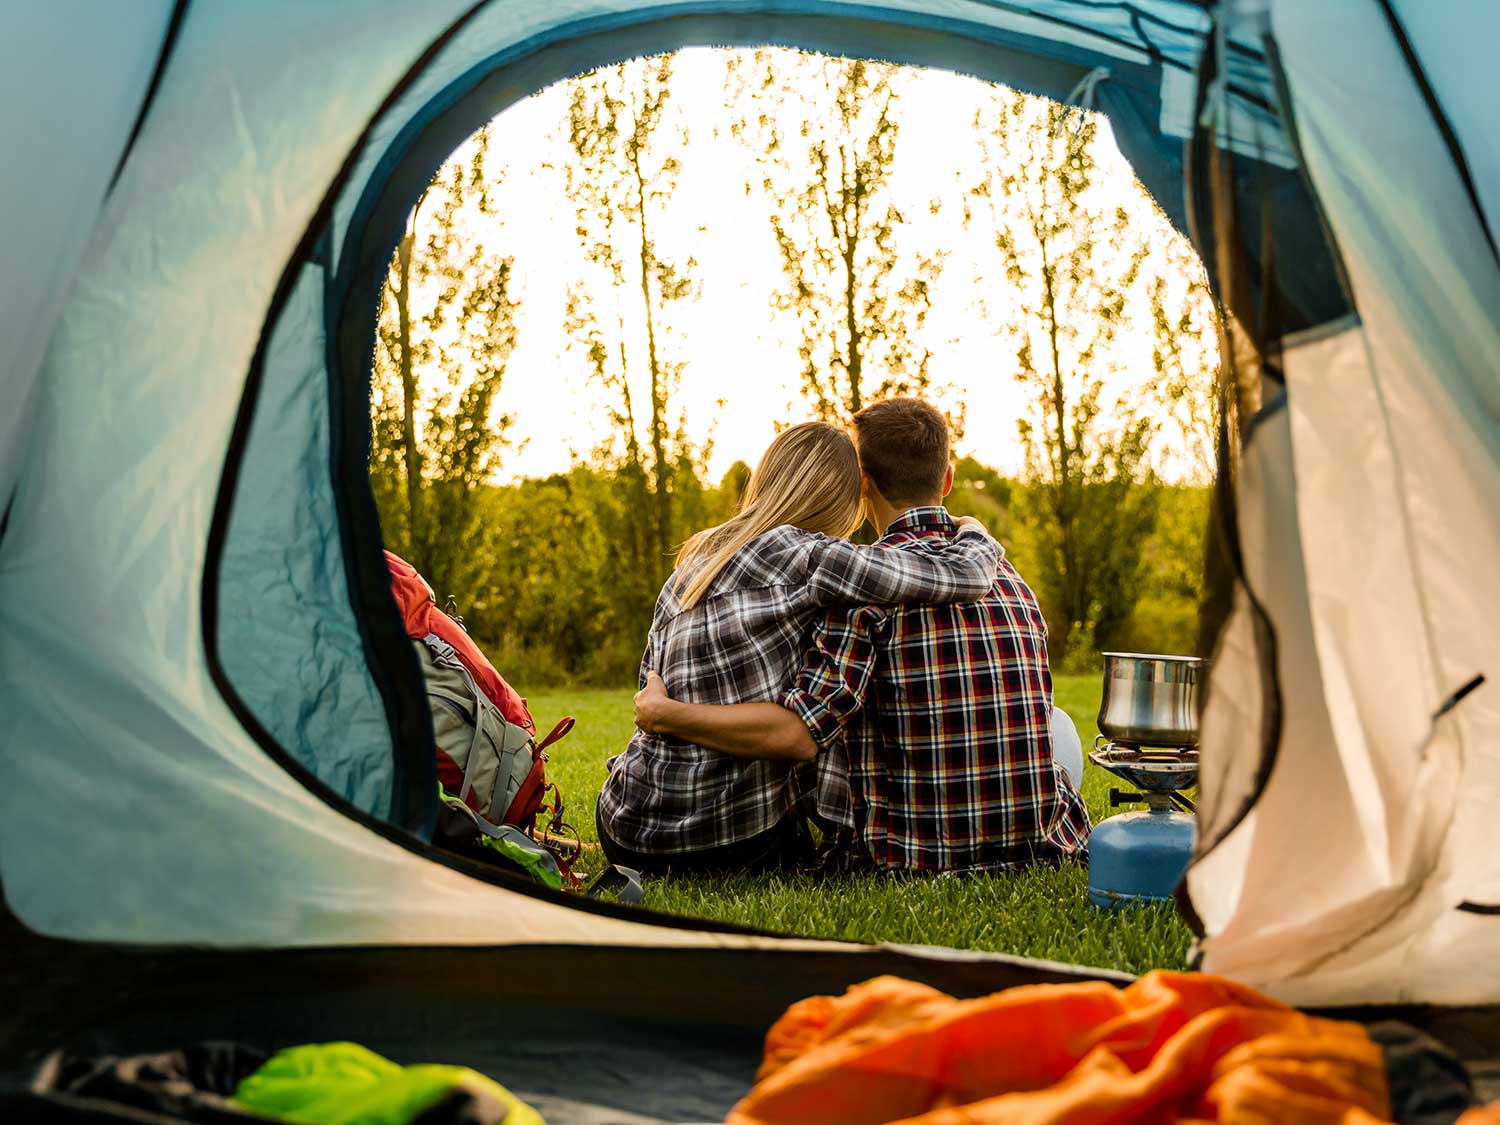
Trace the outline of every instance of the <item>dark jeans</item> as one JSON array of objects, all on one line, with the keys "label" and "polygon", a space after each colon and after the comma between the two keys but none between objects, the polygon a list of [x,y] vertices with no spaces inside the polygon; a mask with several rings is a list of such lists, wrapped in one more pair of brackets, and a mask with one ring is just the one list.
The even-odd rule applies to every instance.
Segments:
[{"label": "dark jeans", "polygon": [[596,810],[598,839],[606,857],[611,863],[635,869],[643,874],[696,874],[741,872],[758,873],[777,870],[789,870],[809,861],[813,854],[813,840],[805,819],[797,813],[791,813],[771,829],[744,840],[721,846],[697,851],[659,854],[635,852],[613,841]]}]

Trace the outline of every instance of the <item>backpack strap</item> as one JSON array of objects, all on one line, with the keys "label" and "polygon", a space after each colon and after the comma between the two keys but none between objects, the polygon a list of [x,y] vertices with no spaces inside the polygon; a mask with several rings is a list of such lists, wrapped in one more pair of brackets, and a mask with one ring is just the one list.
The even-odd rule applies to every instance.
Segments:
[{"label": "backpack strap", "polygon": [[573,716],[564,716],[536,747],[538,751],[544,750],[570,733],[576,723]]},{"label": "backpack strap", "polygon": [[[436,762],[439,785],[446,795],[457,793],[462,787],[464,772],[451,757],[439,747],[436,751]],[[462,802],[473,811],[478,812],[478,795],[472,792]]]},{"label": "backpack strap", "polygon": [[545,769],[548,757],[539,750],[534,756],[532,767],[518,789],[509,808],[505,811],[502,822],[529,831],[534,829],[536,815],[540,811],[546,790]]},{"label": "backpack strap", "polygon": [[466,682],[474,700],[474,731],[465,765],[461,790],[457,799],[466,802],[473,783],[472,779],[478,760],[477,752],[482,732],[483,711],[491,705],[452,645],[430,631],[421,639],[432,652],[435,661],[457,670]]}]

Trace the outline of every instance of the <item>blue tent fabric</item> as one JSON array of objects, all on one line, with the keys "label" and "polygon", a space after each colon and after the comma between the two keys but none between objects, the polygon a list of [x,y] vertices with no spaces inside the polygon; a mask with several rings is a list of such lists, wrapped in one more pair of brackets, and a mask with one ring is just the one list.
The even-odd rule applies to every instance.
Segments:
[{"label": "blue tent fabric", "polygon": [[385,708],[368,668],[357,657],[363,648],[362,630],[353,612],[342,559],[343,548],[331,475],[331,411],[339,407],[323,365],[323,265],[314,261],[305,268],[270,341],[265,364],[276,376],[264,382],[248,438],[221,561],[218,641],[224,673],[242,690],[246,706],[265,724],[268,735],[325,784],[365,811],[383,819],[392,816],[397,760]]},{"label": "blue tent fabric", "polygon": [[[36,405],[32,384],[117,165],[124,153],[132,124],[142,106],[170,19],[170,6],[162,0],[143,0],[129,11],[116,6],[88,13],[94,35],[80,38],[76,23],[58,19],[58,6],[23,6],[7,13],[5,33],[0,39],[0,74],[6,75],[5,158],[0,164],[0,211],[14,220],[0,268],[0,393],[7,407],[0,411],[0,515],[10,508],[27,441],[27,424]],[[39,166],[52,170],[48,188],[40,192],[32,177]]]}]

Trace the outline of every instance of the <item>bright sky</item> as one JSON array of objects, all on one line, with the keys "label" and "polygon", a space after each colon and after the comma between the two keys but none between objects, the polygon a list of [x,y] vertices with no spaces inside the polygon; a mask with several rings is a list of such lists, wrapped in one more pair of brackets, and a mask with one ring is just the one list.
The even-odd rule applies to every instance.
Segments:
[{"label": "bright sky", "polygon": [[[685,124],[690,134],[677,189],[657,224],[659,249],[677,260],[693,255],[702,297],[674,308],[685,342],[676,357],[686,362],[680,393],[697,440],[713,437],[710,475],[716,480],[735,459],[754,463],[780,424],[808,416],[798,390],[797,324],[790,314],[774,314],[768,298],[783,275],[764,200],[745,186],[760,181],[753,154],[728,134],[724,50],[697,47],[676,55],[668,125]],[[492,124],[491,154],[511,154],[500,195],[501,228],[484,236],[489,246],[514,258],[515,293],[522,300],[517,347],[506,370],[498,409],[518,418],[509,435],[522,446],[503,455],[501,480],[557,473],[606,436],[599,391],[590,385],[581,354],[569,352],[563,325],[566,288],[586,270],[559,164],[568,159],[566,87],[551,87],[500,114]],[[918,71],[902,94],[897,164],[891,188],[909,225],[901,234],[913,246],[950,248],[950,258],[936,287],[926,333],[934,387],[949,384],[967,408],[967,432],[957,451],[1012,473],[1021,467],[1015,423],[1028,406],[1012,376],[1013,345],[996,336],[977,305],[982,292],[991,304],[1005,299],[993,250],[961,226],[961,191],[982,179],[971,123],[984,86],[974,80],[938,71]],[[1128,166],[1109,138],[1100,147],[1105,182],[1139,221],[1159,228],[1152,240],[1178,237],[1146,201]],[[1129,385],[1152,375],[1150,333],[1129,330],[1117,344]],[[933,217],[927,202],[940,194],[948,203]]]}]

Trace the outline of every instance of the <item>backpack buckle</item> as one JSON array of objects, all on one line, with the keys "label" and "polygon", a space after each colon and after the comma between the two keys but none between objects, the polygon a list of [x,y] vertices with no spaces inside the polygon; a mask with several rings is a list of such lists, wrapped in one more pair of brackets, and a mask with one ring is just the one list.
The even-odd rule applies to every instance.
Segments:
[{"label": "backpack buckle", "polygon": [[458,613],[456,599],[455,595],[449,594],[444,605],[443,612],[462,628],[467,632],[464,620]]}]

